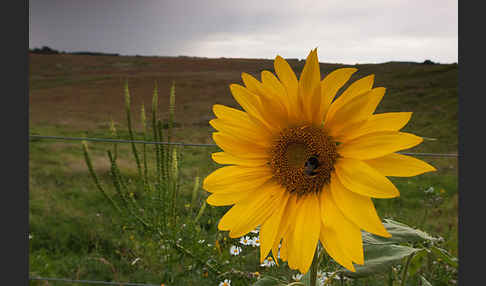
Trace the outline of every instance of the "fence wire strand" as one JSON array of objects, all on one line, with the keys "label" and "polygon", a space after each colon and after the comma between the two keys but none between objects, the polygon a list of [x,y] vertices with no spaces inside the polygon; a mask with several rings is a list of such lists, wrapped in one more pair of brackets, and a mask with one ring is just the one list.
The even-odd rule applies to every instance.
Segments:
[{"label": "fence wire strand", "polygon": [[58,278],[36,277],[29,277],[29,281],[30,280],[53,281],[71,283],[78,283],[91,284],[104,285],[135,286],[160,286],[160,284],[145,284],[141,283],[125,282],[111,282],[105,281],[83,280],[74,280],[63,278]]},{"label": "fence wire strand", "polygon": [[[29,135],[29,139],[46,139],[57,140],[80,141],[92,141],[96,142],[119,143],[133,143],[148,144],[171,145],[187,146],[200,147],[219,147],[215,144],[193,143],[171,142],[162,142],[139,140],[131,140],[117,139],[101,138],[79,137],[48,136],[38,135]],[[459,154],[434,153],[424,153],[402,152],[397,152],[397,153],[405,155],[417,156],[432,157],[440,158],[447,157],[457,158]]]}]

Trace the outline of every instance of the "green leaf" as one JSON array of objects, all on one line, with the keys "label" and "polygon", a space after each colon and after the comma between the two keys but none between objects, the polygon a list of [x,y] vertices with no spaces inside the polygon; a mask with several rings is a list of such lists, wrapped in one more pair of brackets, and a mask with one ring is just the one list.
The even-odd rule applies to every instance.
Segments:
[{"label": "green leaf", "polygon": [[425,258],[428,252],[428,250],[426,249],[422,249],[415,253],[415,254],[411,260],[408,269],[408,274],[406,274],[410,277],[414,276],[420,269],[423,264],[424,266],[425,260]]},{"label": "green leaf", "polygon": [[434,246],[432,246],[431,249],[432,252],[438,257],[445,261],[448,265],[453,267],[456,268],[458,267],[458,259],[455,257],[451,255],[444,249]]},{"label": "green leaf", "polygon": [[402,259],[420,250],[418,249],[406,246],[396,245],[379,244],[377,245],[364,245],[364,251],[365,261],[364,265],[355,265],[356,272],[352,272],[348,270],[342,270],[341,272],[348,277],[357,278],[365,277],[379,273],[386,272],[394,265],[400,263]]},{"label": "green leaf", "polygon": [[435,241],[438,239],[431,236],[425,232],[418,229],[411,228],[411,227],[399,222],[394,221],[390,219],[385,219],[383,224],[387,230],[393,237],[385,238],[374,235],[367,232],[362,231],[363,239],[363,244],[366,245],[366,244],[373,245],[393,244],[405,242]]},{"label": "green leaf", "polygon": [[256,281],[252,286],[281,286],[286,285],[281,282],[281,281],[274,277],[270,276],[265,276]]}]

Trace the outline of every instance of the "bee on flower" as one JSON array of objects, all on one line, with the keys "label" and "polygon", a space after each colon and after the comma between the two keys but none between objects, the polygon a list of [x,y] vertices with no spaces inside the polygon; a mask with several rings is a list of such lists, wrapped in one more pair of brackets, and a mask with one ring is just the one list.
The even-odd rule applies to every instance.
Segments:
[{"label": "bee on flower", "polygon": [[220,282],[219,286],[231,286],[231,281],[232,280],[226,279],[222,282]]},{"label": "bee on flower", "polygon": [[239,255],[242,250],[242,248],[238,246],[232,245],[230,248],[230,254],[235,256]]}]

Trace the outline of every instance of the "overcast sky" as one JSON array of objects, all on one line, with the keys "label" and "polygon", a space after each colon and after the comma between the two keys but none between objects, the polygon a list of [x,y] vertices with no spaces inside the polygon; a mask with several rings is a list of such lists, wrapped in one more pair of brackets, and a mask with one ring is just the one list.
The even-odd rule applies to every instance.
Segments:
[{"label": "overcast sky", "polygon": [[368,0],[364,1],[320,0],[309,1],[297,0],[156,0],[30,0],[29,48],[46,46],[63,51],[89,51],[137,55],[224,57],[265,58],[273,59],[278,54],[286,58],[305,58],[310,50],[317,47],[320,62],[352,64],[359,63],[378,63],[390,61],[422,61],[429,59],[435,62],[450,63],[458,61],[458,0]]}]

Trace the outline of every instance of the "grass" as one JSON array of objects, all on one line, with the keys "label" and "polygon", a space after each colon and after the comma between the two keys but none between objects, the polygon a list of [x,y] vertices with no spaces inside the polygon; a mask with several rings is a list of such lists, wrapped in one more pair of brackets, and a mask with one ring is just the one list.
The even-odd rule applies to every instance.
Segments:
[{"label": "grass", "polygon": [[[130,221],[119,217],[96,188],[85,166],[80,142],[32,140],[29,145],[29,224],[32,237],[29,241],[29,270],[31,276],[112,281],[126,281],[176,285],[214,285],[223,280],[191,256],[172,249],[161,249],[162,243],[148,239],[145,234],[130,228]],[[141,69],[144,74],[131,78],[136,138],[142,139],[138,110],[144,101],[148,115],[153,79],[145,82],[144,78],[159,78],[159,94],[168,94],[169,89],[165,79],[175,78],[182,83],[177,85],[176,124],[173,141],[203,143],[212,143],[210,136],[212,129],[206,122],[212,117],[210,104],[219,103],[236,106],[226,89],[229,82],[239,82],[239,73],[243,71],[257,74],[263,68],[272,70],[271,62],[239,59],[230,60],[176,59],[161,60],[156,58],[134,57],[53,56],[49,59],[31,55],[30,134],[84,137],[111,138],[108,121],[114,117],[121,137],[128,138],[123,113],[123,94],[119,76]],[[412,120],[404,129],[429,139],[409,152],[457,153],[457,65],[426,65],[399,63],[388,63],[375,65],[358,65],[359,72],[352,80],[371,73],[376,73],[376,86],[387,86],[387,93],[378,111],[415,111]],[[424,158],[422,158],[438,168],[438,172],[426,174],[409,179],[391,178],[401,192],[401,197],[391,200],[374,200],[380,216],[392,218],[444,238],[443,247],[457,257],[457,158]],[[181,220],[187,227],[179,229],[177,234],[196,257],[212,258],[215,262],[223,264],[227,261],[238,269],[273,273],[275,269],[264,269],[258,266],[256,248],[245,247],[242,255],[235,257],[228,254],[229,245],[238,243],[216,229],[217,221],[228,208],[208,206],[199,222],[200,232],[194,234],[192,226],[196,212],[187,208],[186,204],[191,201],[194,179],[197,175],[203,178],[218,166],[208,158],[217,147],[184,147],[181,151],[181,185],[178,210]],[[94,168],[112,196],[116,192],[110,186],[109,167],[106,150],[112,148],[112,143],[89,142]],[[119,163],[122,174],[135,179],[137,172],[129,144],[119,144]],[[436,267],[434,285],[448,285],[455,277],[449,278],[443,268]],[[54,105],[55,92],[68,91],[64,102]],[[248,279],[232,275],[232,285],[248,285]],[[208,194],[199,188],[196,210]],[[321,64],[321,70],[327,71],[342,65]],[[425,191],[431,187],[436,191],[436,196],[428,196]],[[45,285],[44,281],[30,281],[31,285]],[[161,97],[160,106],[166,106],[169,100]],[[294,68],[300,72],[302,64],[295,61]],[[93,87],[103,90],[94,95],[90,93]],[[160,111],[162,118],[168,118],[164,107]],[[381,278],[375,278],[373,285],[381,285]],[[170,258],[162,264],[162,257],[169,254]],[[70,112],[62,113],[56,109],[66,109]],[[149,153],[153,154],[153,146],[148,146]],[[104,98],[107,103],[100,106]],[[194,66],[200,69],[192,72]]]}]

